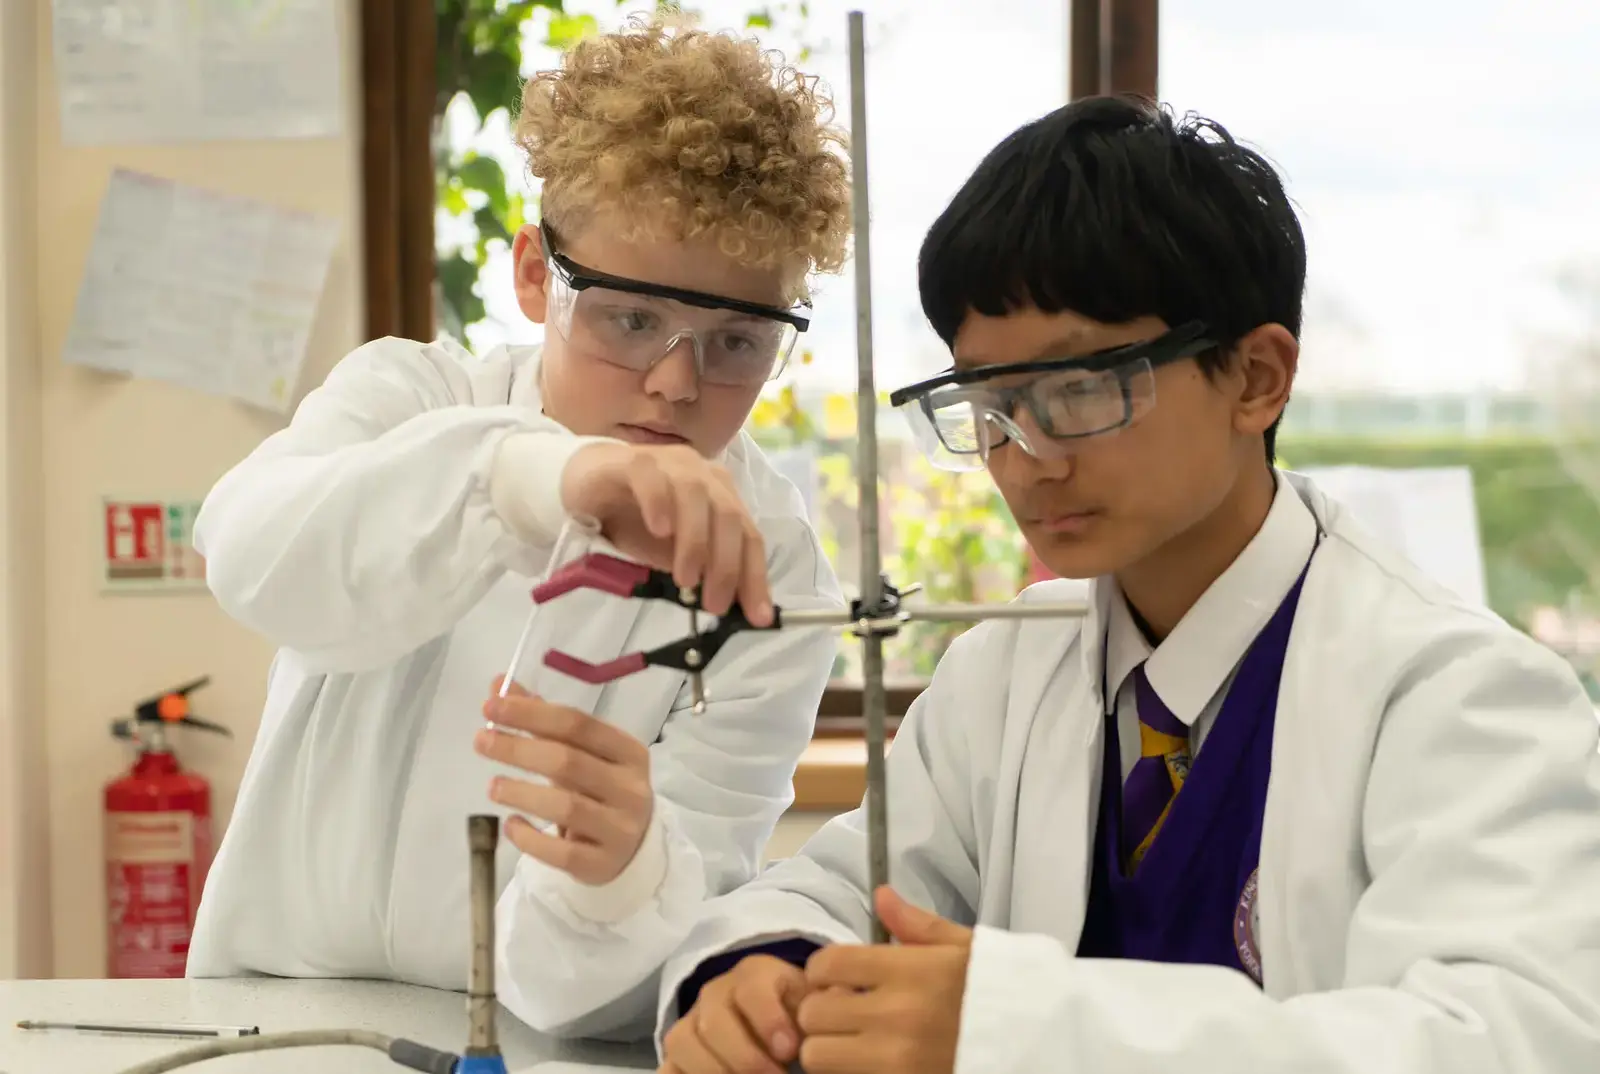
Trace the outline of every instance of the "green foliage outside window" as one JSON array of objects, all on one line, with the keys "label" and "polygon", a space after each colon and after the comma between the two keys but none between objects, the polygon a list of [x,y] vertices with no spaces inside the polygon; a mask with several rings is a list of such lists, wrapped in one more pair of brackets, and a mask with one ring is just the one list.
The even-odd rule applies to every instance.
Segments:
[{"label": "green foliage outside window", "polygon": [[[1600,509],[1591,490],[1573,477],[1570,457],[1594,458],[1600,442],[1562,445],[1531,437],[1497,439],[1374,437],[1284,438],[1279,449],[1286,464],[1299,467],[1351,464],[1391,467],[1468,466],[1473,474],[1491,605],[1503,616],[1525,629],[1534,610],[1551,606],[1600,616]],[[521,51],[525,35],[560,50],[599,29],[592,15],[566,13],[562,0],[436,0],[437,51],[434,147],[438,207],[446,216],[471,225],[472,240],[436,251],[439,327],[457,337],[487,316],[478,281],[496,244],[508,244],[536,209],[511,186],[498,160],[469,151],[455,153],[440,135],[447,107],[464,98],[471,106],[479,130],[500,109],[514,109],[521,95]],[[896,582],[921,581],[920,599],[939,602],[1006,600],[1025,583],[1028,553],[1003,502],[982,474],[944,475],[888,443],[882,469],[886,565]],[[766,446],[784,450],[804,446],[813,451],[821,504],[819,526],[829,558],[840,563],[843,538],[853,539],[855,490],[853,435],[829,435],[800,407],[791,388],[759,409],[751,426]],[[924,678],[962,626],[919,623],[892,644],[891,674]],[[752,6],[746,26],[769,31],[777,21],[804,25],[810,13],[804,0]],[[619,6],[640,6],[639,0],[620,0]],[[658,0],[658,10],[678,7]]]},{"label": "green foliage outside window", "polygon": [[[445,245],[436,251],[436,305],[440,329],[464,341],[467,327],[487,319],[487,313],[478,282],[497,243],[507,247],[518,230],[535,215],[534,206],[511,186],[499,160],[470,151],[455,152],[441,134],[446,110],[461,98],[470,103],[478,132],[497,111],[514,111],[521,99],[521,55],[526,33],[550,48],[562,50],[600,29],[593,15],[566,13],[562,0],[435,0],[437,42],[434,157],[438,209],[451,218],[469,224],[473,238],[466,243]],[[804,0],[755,5],[746,17],[747,27],[771,30],[778,22],[804,24],[810,13]],[[654,0],[657,11],[693,10],[668,0]],[[619,0],[618,7],[643,8],[650,0]]]},{"label": "green foliage outside window", "polygon": [[[1287,468],[1361,465],[1388,468],[1468,467],[1472,475],[1490,606],[1520,629],[1531,629],[1536,611],[1554,608],[1573,615],[1600,618],[1600,508],[1590,490],[1571,475],[1571,458],[1600,458],[1600,441],[1559,443],[1531,436],[1498,438],[1331,436],[1281,439],[1279,457]],[[983,474],[949,474],[934,470],[906,446],[889,442],[881,463],[886,567],[894,581],[924,583],[919,599],[940,602],[1006,600],[1027,583],[1027,549],[1004,503]],[[790,394],[786,404],[756,414],[757,437],[776,449],[800,443],[800,430],[814,436],[822,504],[819,523],[829,555],[838,562],[841,540],[853,533],[855,494],[853,439],[816,437],[816,423],[800,413]],[[925,678],[962,625],[916,624],[892,644],[891,669],[906,678]]]}]

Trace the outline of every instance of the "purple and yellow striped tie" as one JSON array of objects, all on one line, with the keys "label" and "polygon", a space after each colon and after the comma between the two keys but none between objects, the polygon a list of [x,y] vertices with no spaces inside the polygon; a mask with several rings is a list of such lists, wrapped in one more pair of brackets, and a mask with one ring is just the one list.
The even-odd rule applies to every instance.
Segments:
[{"label": "purple and yellow striped tie", "polygon": [[1125,867],[1129,876],[1135,871],[1161,828],[1171,804],[1189,772],[1190,756],[1188,729],[1161,700],[1148,680],[1143,666],[1135,670],[1135,694],[1139,719],[1141,754],[1124,784],[1122,829]]}]

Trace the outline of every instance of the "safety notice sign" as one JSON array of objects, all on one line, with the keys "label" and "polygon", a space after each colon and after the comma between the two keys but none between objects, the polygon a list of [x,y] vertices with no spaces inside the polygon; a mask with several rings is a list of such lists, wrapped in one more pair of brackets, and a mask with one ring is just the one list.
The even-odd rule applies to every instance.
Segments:
[{"label": "safety notice sign", "polygon": [[196,500],[138,500],[107,497],[103,501],[103,583],[109,590],[203,589],[205,585],[204,562],[193,547],[193,526],[201,503]]}]

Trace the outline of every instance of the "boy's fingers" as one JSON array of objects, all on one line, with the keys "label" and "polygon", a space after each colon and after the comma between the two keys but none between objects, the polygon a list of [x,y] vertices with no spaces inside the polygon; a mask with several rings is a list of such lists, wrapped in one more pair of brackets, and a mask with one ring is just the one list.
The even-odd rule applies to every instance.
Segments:
[{"label": "boy's fingers", "polygon": [[772,622],[772,602],[764,542],[759,532],[752,525],[744,532],[739,591],[739,600],[747,618],[754,626],[765,627]]},{"label": "boy's fingers", "polygon": [[867,1030],[876,1022],[886,1021],[879,993],[845,988],[812,989],[805,997],[797,1018],[801,1031],[807,1036],[853,1034]]},{"label": "boy's fingers", "polygon": [[[508,697],[531,697],[527,690],[514,680],[512,680],[505,692]],[[506,680],[506,675],[496,676],[491,685],[490,693],[492,697],[500,697],[502,686]]]},{"label": "boy's fingers", "polygon": [[649,750],[637,739],[622,729],[574,708],[548,702],[525,693],[516,699],[492,697],[484,705],[484,716],[498,726],[524,731],[540,738],[571,745],[604,761],[637,766],[646,760]]},{"label": "boy's fingers", "polygon": [[628,479],[641,519],[649,532],[657,538],[666,538],[672,535],[677,513],[672,486],[665,474],[656,465],[641,465],[633,468]]},{"label": "boy's fingers", "polygon": [[489,796],[491,800],[512,810],[534,816],[558,826],[563,836],[607,847],[623,844],[631,836],[625,816],[615,809],[563,788],[507,778],[496,778],[491,783]]},{"label": "boy's fingers", "polygon": [[886,928],[894,939],[905,945],[943,945],[966,946],[970,944],[972,936],[971,930],[908,902],[890,887],[882,886],[874,894],[875,907]]},{"label": "boy's fingers", "polygon": [[747,1074],[785,1074],[784,1070],[762,1045],[736,1009],[727,1004],[714,1004],[701,1011],[696,1019],[696,1028],[700,1039],[711,1053],[729,1070]]},{"label": "boy's fingers", "polygon": [[610,802],[621,788],[632,794],[625,782],[631,778],[629,771],[604,760],[582,749],[548,739],[496,731],[486,727],[478,731],[474,738],[474,751],[490,760],[546,778],[556,784],[603,802]]},{"label": "boy's fingers", "polygon": [[606,856],[602,849],[593,845],[551,835],[538,829],[523,817],[513,816],[506,819],[503,833],[521,852],[554,868],[568,873],[581,882],[595,884],[603,882],[606,869]]},{"label": "boy's fingers", "polygon": [[808,989],[837,987],[863,990],[875,988],[900,975],[909,948],[886,945],[835,944],[827,946],[814,953],[807,961],[805,972]]},{"label": "boy's fingers", "polygon": [[737,983],[733,991],[733,1002],[745,1022],[765,1044],[767,1052],[775,1059],[786,1063],[796,1057],[798,1045],[798,1028],[791,1011],[797,1008],[804,991],[804,977],[796,968],[792,977],[786,975],[775,980],[765,976]]},{"label": "boy's fingers", "polygon": [[736,595],[741,578],[744,529],[740,510],[730,510],[727,503],[713,505],[713,515],[710,557],[702,594],[703,607],[713,615],[721,616],[726,614]]},{"label": "boy's fingers", "polygon": [[685,1074],[732,1074],[714,1053],[702,1035],[700,1023],[705,1013],[698,1004],[672,1028],[665,1041],[667,1057]]},{"label": "boy's fingers", "polygon": [[837,1036],[820,1035],[807,1038],[801,1054],[800,1065],[807,1074],[877,1074],[881,1072],[906,1070],[904,1048],[902,1042],[888,1035],[851,1035]]},{"label": "boy's fingers", "polygon": [[681,489],[677,490],[672,574],[675,582],[682,588],[692,588],[701,585],[706,570],[710,532],[710,505],[702,489]]}]

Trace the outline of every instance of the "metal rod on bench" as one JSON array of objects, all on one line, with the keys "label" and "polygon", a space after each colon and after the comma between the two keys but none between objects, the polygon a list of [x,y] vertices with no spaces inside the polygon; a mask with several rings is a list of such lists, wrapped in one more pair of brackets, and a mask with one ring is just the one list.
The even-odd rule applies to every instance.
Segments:
[{"label": "metal rod on bench", "polygon": [[493,815],[471,815],[468,819],[470,857],[469,898],[471,946],[468,1003],[469,1025],[468,1047],[463,1054],[463,1067],[484,1066],[498,1059],[500,1054],[496,1031],[495,944],[496,857],[499,839],[499,818]]}]

